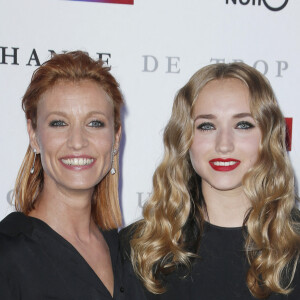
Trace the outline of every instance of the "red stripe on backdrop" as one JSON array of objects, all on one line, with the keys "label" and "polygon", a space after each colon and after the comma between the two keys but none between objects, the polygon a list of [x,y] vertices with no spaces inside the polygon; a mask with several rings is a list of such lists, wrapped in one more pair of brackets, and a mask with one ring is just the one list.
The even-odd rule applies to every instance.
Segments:
[{"label": "red stripe on backdrop", "polygon": [[122,4],[126,4],[133,5],[134,4],[134,0],[70,0],[73,1],[78,1],[91,2],[108,3]]},{"label": "red stripe on backdrop", "polygon": [[288,151],[291,151],[292,145],[292,128],[293,118],[285,118],[286,124],[286,146]]}]

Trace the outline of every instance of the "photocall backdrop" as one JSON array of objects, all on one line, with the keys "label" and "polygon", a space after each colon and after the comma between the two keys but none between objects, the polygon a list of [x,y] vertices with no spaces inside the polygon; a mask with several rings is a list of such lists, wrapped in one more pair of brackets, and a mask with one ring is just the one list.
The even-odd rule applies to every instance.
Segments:
[{"label": "photocall backdrop", "polygon": [[289,129],[292,133],[291,150],[289,154],[295,170],[296,177],[300,178],[300,137],[298,131],[300,127],[300,66],[299,62],[300,46],[300,1],[288,0],[158,0],[82,1],[46,0],[0,0],[0,154],[1,160],[0,183],[0,220],[12,210],[11,193],[18,170],[28,145],[24,114],[21,108],[21,100],[34,70],[54,53],[79,49],[87,52],[95,59],[100,57],[112,68],[112,72],[119,82],[126,101],[121,152],[121,162],[120,195],[125,224],[129,224],[141,217],[141,208],[152,189],[152,175],[163,155],[162,132],[170,116],[173,99],[176,93],[187,81],[194,72],[205,65],[217,62],[225,62],[242,61],[256,68],[266,75],[273,87],[284,114],[288,119]]}]

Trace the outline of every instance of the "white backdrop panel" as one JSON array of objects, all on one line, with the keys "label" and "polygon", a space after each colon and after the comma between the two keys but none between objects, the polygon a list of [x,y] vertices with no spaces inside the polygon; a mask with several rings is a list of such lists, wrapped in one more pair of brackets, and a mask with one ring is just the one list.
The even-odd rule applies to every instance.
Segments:
[{"label": "white backdrop panel", "polygon": [[[50,57],[49,49],[57,52],[80,49],[88,52],[95,59],[102,53],[110,53],[103,56],[112,68],[112,72],[120,83],[126,102],[126,109],[124,113],[124,126],[122,160],[121,197],[124,219],[126,225],[139,218],[141,214],[140,201],[144,201],[151,190],[152,175],[162,156],[162,131],[170,115],[172,103],[176,92],[196,70],[210,63],[223,60],[227,62],[242,60],[265,73],[273,87],[285,116],[293,118],[293,142],[290,156],[295,168],[296,176],[300,178],[300,139],[296,130],[300,125],[299,79],[300,27],[299,15],[300,9],[300,2],[289,0],[286,6],[280,11],[272,11],[265,7],[265,3],[278,8],[285,0],[258,0],[244,1],[220,0],[216,1],[206,0],[135,0],[134,5],[125,5],[57,0],[0,0],[0,48],[0,60],[0,110],[2,115],[0,119],[0,130],[2,166],[0,173],[0,220],[13,209],[8,202],[9,194],[13,187],[15,178],[28,144],[24,115],[20,106],[22,96],[36,67],[37,59],[41,63]],[[13,55],[13,48],[17,48],[17,65],[13,64],[13,58],[3,54]]]}]

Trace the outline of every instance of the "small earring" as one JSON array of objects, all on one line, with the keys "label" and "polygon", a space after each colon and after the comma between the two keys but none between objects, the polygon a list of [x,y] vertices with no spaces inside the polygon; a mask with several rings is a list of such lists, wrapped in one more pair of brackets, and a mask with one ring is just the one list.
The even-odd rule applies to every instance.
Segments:
[{"label": "small earring", "polygon": [[[116,172],[116,171],[114,167],[112,167],[110,172],[113,176]],[[114,149],[112,154],[113,154],[114,157],[117,153],[119,151],[116,149]],[[112,163],[113,165],[114,158],[113,156],[112,159]]]},{"label": "small earring", "polygon": [[113,175],[117,172],[116,171],[114,167],[113,166],[110,172],[112,176]]},{"label": "small earring", "polygon": [[36,149],[33,149],[34,155],[34,159],[32,167],[30,170],[30,173],[33,174],[34,172],[34,168],[36,159],[37,151]]}]

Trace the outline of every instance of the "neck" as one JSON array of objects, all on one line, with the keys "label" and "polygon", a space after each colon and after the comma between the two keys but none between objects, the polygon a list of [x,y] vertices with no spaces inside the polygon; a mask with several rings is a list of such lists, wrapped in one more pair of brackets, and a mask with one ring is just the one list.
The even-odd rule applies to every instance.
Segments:
[{"label": "neck", "polygon": [[223,227],[239,227],[243,225],[243,222],[247,212],[251,206],[249,201],[244,192],[242,187],[227,191],[218,190],[211,186],[206,182],[202,182],[202,191],[205,201],[207,209],[208,217],[207,221],[208,221],[212,224]]},{"label": "neck", "polygon": [[91,199],[93,190],[81,191],[68,191],[58,188],[54,189],[45,184],[43,190],[36,201],[35,208],[29,215],[40,219],[46,223],[54,230],[64,237],[66,236],[75,237],[82,240],[88,239],[93,231],[95,230],[96,226],[91,217]]}]

